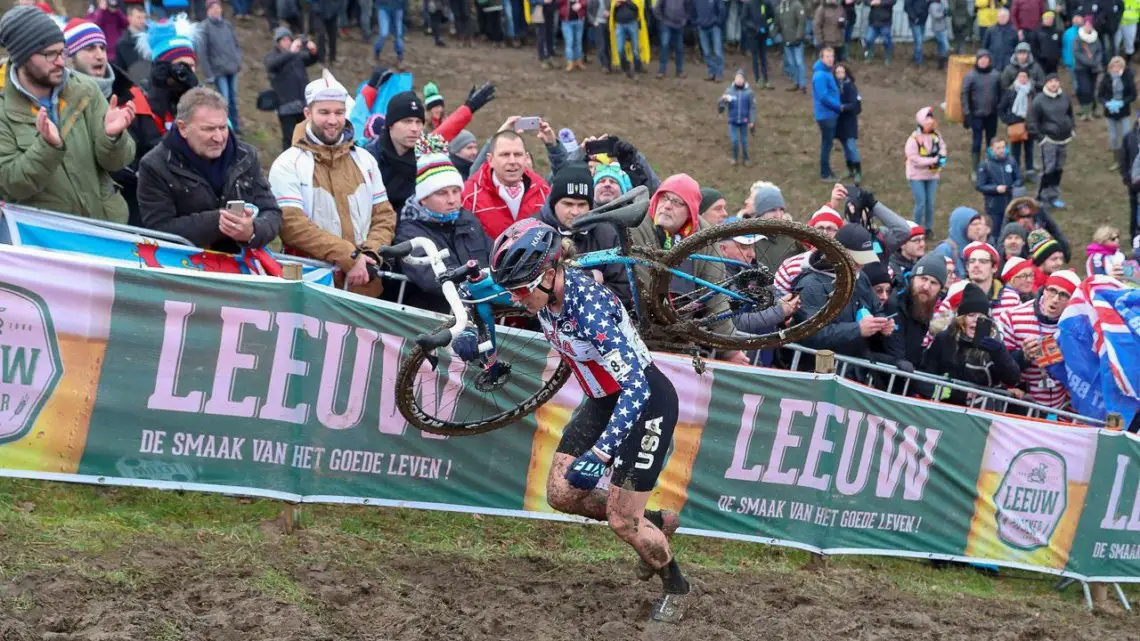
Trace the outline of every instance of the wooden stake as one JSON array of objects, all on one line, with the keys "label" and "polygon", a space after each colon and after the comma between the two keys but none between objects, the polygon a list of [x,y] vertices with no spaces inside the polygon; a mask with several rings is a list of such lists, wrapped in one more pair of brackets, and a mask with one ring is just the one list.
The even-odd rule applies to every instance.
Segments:
[{"label": "wooden stake", "polygon": [[302,279],[302,269],[299,263],[292,262],[282,263],[282,278],[286,280],[298,281]]},{"label": "wooden stake", "polygon": [[830,350],[821,350],[816,353],[815,369],[816,373],[827,374],[834,374],[836,370],[835,359],[835,353]]},{"label": "wooden stake", "polygon": [[300,513],[300,508],[299,504],[293,503],[286,503],[282,514],[285,534],[289,535],[293,534],[296,529],[299,529]]}]

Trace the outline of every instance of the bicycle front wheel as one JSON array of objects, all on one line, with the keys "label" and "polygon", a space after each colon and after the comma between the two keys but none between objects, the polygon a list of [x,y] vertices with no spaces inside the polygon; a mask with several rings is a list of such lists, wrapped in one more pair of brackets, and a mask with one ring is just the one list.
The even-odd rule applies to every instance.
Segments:
[{"label": "bicycle front wheel", "polygon": [[[694,343],[714,349],[749,350],[772,348],[809,337],[837,316],[849,301],[854,288],[856,272],[853,261],[840,243],[811,227],[790,221],[749,219],[705,228],[674,246],[660,261],[667,268],[688,273],[716,274],[716,280],[706,282],[733,293],[729,297],[713,289],[684,279],[665,269],[655,271],[651,284],[651,300],[658,322],[684,334]],[[746,334],[736,329],[737,324],[748,326],[752,316],[780,303],[772,287],[777,270],[784,261],[806,251],[807,247],[814,248],[835,268],[835,288],[825,304],[808,315],[797,315],[793,321],[762,328],[751,327]],[[763,236],[749,246],[756,253],[754,263],[746,267],[725,263],[722,247],[730,248],[735,238]]]},{"label": "bicycle front wheel", "polygon": [[503,327],[502,322],[512,318],[533,319],[515,310],[496,310],[497,358],[488,366],[463,361],[448,348],[437,349],[438,365],[433,369],[423,349],[413,342],[411,351],[399,367],[396,384],[397,406],[410,425],[423,431],[448,436],[460,436],[484,433],[523,419],[553,397],[570,376],[569,368],[550,349],[549,344],[542,334]]}]

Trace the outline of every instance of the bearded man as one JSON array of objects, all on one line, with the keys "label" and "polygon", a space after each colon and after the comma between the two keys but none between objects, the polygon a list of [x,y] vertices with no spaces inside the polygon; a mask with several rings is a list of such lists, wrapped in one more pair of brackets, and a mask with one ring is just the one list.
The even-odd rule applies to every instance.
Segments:
[{"label": "bearded man", "polygon": [[390,204],[379,167],[371,154],[355,145],[355,135],[346,117],[348,91],[326,70],[321,78],[308,84],[305,90],[305,120],[296,126],[293,136],[294,145],[275,160],[269,174],[270,186],[283,214],[281,241],[291,252],[335,264],[342,270],[335,277],[338,288],[347,280],[350,291],[374,297],[382,293],[380,280],[370,280],[367,266],[374,261],[364,253],[391,243],[396,225],[396,213]]},{"label": "bearded man", "polygon": [[914,365],[921,361],[924,340],[941,294],[945,287],[948,273],[945,260],[939,255],[931,253],[923,256],[915,264],[907,287],[888,300],[883,310],[886,316],[895,315],[896,329],[886,340],[884,350],[897,368],[910,372],[914,372]]}]

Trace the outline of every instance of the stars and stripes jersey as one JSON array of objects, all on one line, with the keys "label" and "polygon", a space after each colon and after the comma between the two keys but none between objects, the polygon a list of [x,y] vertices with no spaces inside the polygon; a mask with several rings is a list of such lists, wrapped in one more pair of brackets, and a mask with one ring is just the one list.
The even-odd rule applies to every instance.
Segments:
[{"label": "stars and stripes jersey", "polygon": [[[995,322],[1003,336],[1005,348],[1011,351],[1022,350],[1027,341],[1045,336],[1056,336],[1059,325],[1042,323],[1036,314],[1036,300],[1031,300],[1013,307],[1004,309],[994,315]],[[1032,364],[1022,370],[1022,382],[1026,384],[1027,393],[1032,401],[1052,408],[1063,409],[1068,403],[1068,394],[1062,383],[1054,379],[1042,368]]]},{"label": "stars and stripes jersey", "polygon": [[561,314],[555,315],[547,309],[540,310],[538,317],[544,334],[575,375],[587,395],[595,399],[620,394],[606,429],[594,447],[607,454],[614,452],[639,418],[649,398],[649,387],[644,370],[652,364],[652,357],[618,298],[606,287],[581,270],[565,267],[562,309]]},{"label": "stars and stripes jersey", "polygon": [[811,252],[807,251],[800,254],[794,255],[784,260],[779,267],[774,277],[775,285],[785,292],[791,292],[793,283],[808,263]]}]

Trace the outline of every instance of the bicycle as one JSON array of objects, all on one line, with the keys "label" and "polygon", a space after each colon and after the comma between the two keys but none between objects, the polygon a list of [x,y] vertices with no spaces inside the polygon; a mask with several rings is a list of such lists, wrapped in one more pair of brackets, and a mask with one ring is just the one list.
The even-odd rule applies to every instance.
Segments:
[{"label": "bicycle", "polygon": [[[632,245],[629,230],[638,226],[648,212],[648,191],[643,186],[578,218],[573,224],[577,229],[600,223],[613,223],[621,232],[621,247],[579,255],[570,265],[587,270],[614,264],[624,265],[640,333],[652,348],[694,353],[694,366],[702,372],[699,349],[752,350],[773,348],[808,337],[829,322],[847,305],[854,287],[856,271],[847,251],[835,240],[808,226],[788,221],[750,219],[703,228],[667,250]],[[543,335],[498,325],[496,321],[527,318],[526,312],[512,304],[509,294],[493,282],[487,269],[480,269],[474,261],[450,270],[445,266],[446,250],[440,252],[429,239],[417,238],[379,250],[381,259],[431,266],[453,314],[438,330],[418,336],[409,355],[401,362],[396,379],[397,407],[410,425],[424,431],[444,435],[473,435],[496,429],[523,418],[554,397],[569,377],[570,368],[548,347],[535,347],[536,339],[545,343]],[[810,314],[793,317],[791,326],[775,327],[770,332],[719,334],[713,329],[719,324],[778,304],[771,290],[774,269],[723,257],[718,249],[706,249],[736,238],[747,238],[786,236],[819,252],[835,269],[835,289],[826,304]],[[440,382],[440,349],[448,346],[472,322],[478,337],[478,357],[469,363],[448,352],[446,380]],[[720,263],[726,271],[725,279],[714,283],[693,276],[683,268],[687,260]],[[728,298],[720,313],[708,314],[717,296]],[[463,420],[456,420],[454,415],[459,407],[467,407]],[[475,409],[484,412],[472,420],[467,420]],[[418,248],[423,256],[411,255]]]}]

